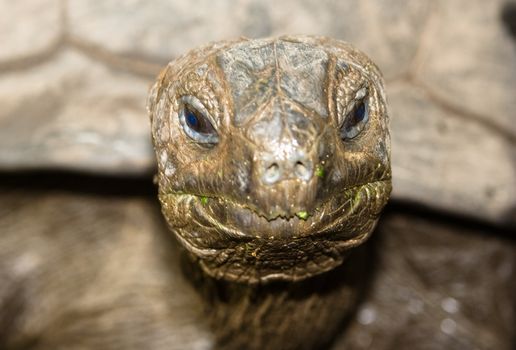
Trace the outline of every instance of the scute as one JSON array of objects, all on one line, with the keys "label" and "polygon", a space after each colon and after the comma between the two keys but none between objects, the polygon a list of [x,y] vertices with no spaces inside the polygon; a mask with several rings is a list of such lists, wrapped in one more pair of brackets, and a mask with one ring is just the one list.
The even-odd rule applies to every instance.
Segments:
[{"label": "scute", "polygon": [[253,106],[259,105],[272,96],[261,93],[267,90],[271,94],[276,90],[302,105],[312,109],[322,116],[328,115],[325,103],[324,87],[327,76],[328,55],[322,48],[307,44],[279,40],[259,40],[252,43],[244,42],[219,54],[217,59],[230,85],[231,93],[235,107],[242,112],[236,115],[237,123],[243,123],[253,111]]}]

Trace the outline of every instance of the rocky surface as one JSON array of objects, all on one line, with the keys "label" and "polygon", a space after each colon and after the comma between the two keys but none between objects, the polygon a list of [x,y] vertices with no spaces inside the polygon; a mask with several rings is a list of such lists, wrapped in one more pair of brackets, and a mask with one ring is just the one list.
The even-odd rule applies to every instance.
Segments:
[{"label": "rocky surface", "polygon": [[316,1],[208,1],[182,2],[106,1],[99,3],[81,0],[40,0],[28,2],[2,2],[0,69],[0,167],[4,170],[51,168],[72,169],[100,173],[149,175],[154,171],[145,106],[147,89],[160,67],[169,60],[202,43],[239,36],[259,37],[292,33],[327,35],[349,41],[369,54],[385,72],[392,113],[394,197],[500,223],[515,222],[516,192],[516,99],[516,41],[510,34],[511,19],[505,11],[510,4],[501,0],[474,3],[463,1],[391,1],[387,7],[383,1],[320,2]]}]

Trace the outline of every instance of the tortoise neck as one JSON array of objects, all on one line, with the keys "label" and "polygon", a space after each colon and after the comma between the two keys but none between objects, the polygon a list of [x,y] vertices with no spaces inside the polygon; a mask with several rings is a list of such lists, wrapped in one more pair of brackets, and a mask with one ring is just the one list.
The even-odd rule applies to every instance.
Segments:
[{"label": "tortoise neck", "polygon": [[297,282],[274,282],[263,285],[250,285],[214,279],[203,273],[197,264],[187,261],[185,273],[201,293],[204,301],[206,311],[211,320],[212,327],[219,349],[307,349],[318,348],[331,342],[345,321],[355,309],[367,281],[366,275],[369,269],[367,265],[367,246],[362,246],[353,250],[344,263],[332,271]]}]

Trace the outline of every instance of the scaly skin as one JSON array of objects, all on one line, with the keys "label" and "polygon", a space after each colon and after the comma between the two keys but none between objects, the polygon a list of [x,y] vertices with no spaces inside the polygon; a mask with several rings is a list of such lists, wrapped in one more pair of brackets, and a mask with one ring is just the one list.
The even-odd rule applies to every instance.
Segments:
[{"label": "scaly skin", "polygon": [[[151,91],[148,106],[152,124],[152,134],[158,161],[159,197],[164,215],[171,229],[206,275],[224,285],[225,293],[239,296],[221,319],[228,325],[227,313],[238,314],[242,310],[251,317],[261,306],[250,307],[249,295],[256,294],[257,285],[273,283],[290,283],[284,290],[297,290],[298,286],[313,292],[303,301],[296,300],[299,309],[311,304],[317,289],[310,280],[316,277],[325,280],[343,261],[351,249],[363,243],[372,232],[391,191],[390,148],[387,112],[382,78],[378,68],[362,53],[345,43],[327,38],[299,36],[257,40],[244,39],[216,43],[194,50],[172,62],[163,70]],[[203,144],[192,138],[184,121],[185,106],[193,100],[198,101],[200,113],[213,127],[218,142]],[[355,137],[342,137],[342,127],[355,112],[363,100],[369,118]],[[271,345],[255,334],[242,338],[267,347]],[[255,324],[278,323],[265,318],[262,311]],[[288,305],[283,294],[282,302],[268,300],[266,304]],[[271,299],[262,295],[253,301]],[[320,326],[327,321],[322,317],[318,319]],[[345,295],[352,295],[347,285]],[[298,347],[316,343],[299,343]],[[247,323],[242,318],[236,324]],[[338,323],[333,315],[330,322]]]}]

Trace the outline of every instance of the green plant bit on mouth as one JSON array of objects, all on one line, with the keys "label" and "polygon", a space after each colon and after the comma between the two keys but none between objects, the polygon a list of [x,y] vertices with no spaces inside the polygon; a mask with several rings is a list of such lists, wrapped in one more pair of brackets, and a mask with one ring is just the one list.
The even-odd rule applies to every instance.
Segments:
[{"label": "green plant bit on mouth", "polygon": [[321,165],[317,165],[315,171],[315,175],[320,178],[323,178],[325,174],[324,169]]},{"label": "green plant bit on mouth", "polygon": [[299,217],[297,218],[299,218],[303,220],[307,220],[307,219],[309,215],[307,211],[300,211],[295,214]]},{"label": "green plant bit on mouth", "polygon": [[201,198],[201,202],[204,206],[205,205],[208,203],[208,197],[204,196],[202,196]]}]

